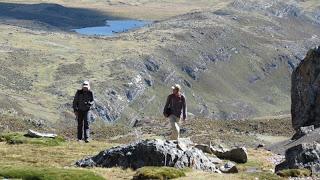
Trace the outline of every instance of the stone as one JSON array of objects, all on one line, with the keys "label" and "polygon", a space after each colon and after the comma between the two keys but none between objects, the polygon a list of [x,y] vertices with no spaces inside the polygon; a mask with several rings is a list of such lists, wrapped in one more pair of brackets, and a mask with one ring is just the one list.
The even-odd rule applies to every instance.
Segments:
[{"label": "stone", "polygon": [[248,156],[247,151],[245,147],[237,147],[230,150],[227,150],[223,148],[216,148],[212,146],[211,145],[211,150],[218,158],[230,160],[239,163],[246,163],[248,159]]},{"label": "stone", "polygon": [[184,66],[183,68],[182,66],[182,71],[186,72],[193,80],[197,80],[198,78],[198,68],[196,68],[189,66]]},{"label": "stone", "polygon": [[45,137],[46,138],[53,138],[57,137],[57,134],[46,133],[42,133],[29,129],[27,133],[27,136],[37,138]]},{"label": "stone", "polygon": [[[181,150],[178,145],[178,141],[171,141],[156,139],[152,140],[142,140],[131,144],[114,147],[110,149],[107,149],[92,157],[85,158],[76,162],[76,166],[81,167],[108,167],[106,168],[117,167],[137,169],[146,166],[166,166],[178,168],[189,168],[211,172],[220,172],[220,170],[215,166],[223,162],[219,159],[205,155],[201,150],[187,144],[183,145],[188,148],[185,150]],[[183,143],[183,141],[179,141],[179,145]]]},{"label": "stone", "polygon": [[292,124],[294,129],[298,132],[301,126],[302,127],[314,125],[314,129],[320,127],[320,65],[320,47],[309,51],[304,59],[293,72],[291,81],[292,85],[291,90],[291,99],[292,103],[291,106]]},{"label": "stone", "polygon": [[160,66],[160,64],[152,57],[148,57],[144,63],[144,64],[147,69],[148,70],[152,72],[157,72],[159,70]]},{"label": "stone", "polygon": [[303,136],[308,134],[315,130],[314,127],[314,125],[310,125],[312,126],[300,127],[299,129],[294,135],[292,138],[293,139],[298,139]]},{"label": "stone", "polygon": [[[180,139],[176,142],[178,143],[177,147],[182,150],[185,151],[192,147],[194,144],[191,140],[190,138],[178,138]],[[174,140],[173,142],[175,142]]]},{"label": "stone", "polygon": [[316,174],[320,173],[320,144],[315,142],[313,143],[303,143],[296,146],[290,148],[286,150],[285,155],[285,161],[275,166],[275,172],[277,172],[286,169],[301,169],[303,168],[311,170],[312,174]]},{"label": "stone", "polygon": [[265,144],[259,144],[258,143],[257,148],[260,148],[265,147]]},{"label": "stone", "polygon": [[202,144],[198,144],[194,146],[196,147],[195,148],[199,149],[205,153],[212,154],[213,154],[212,150],[211,150],[209,145]]},{"label": "stone", "polygon": [[223,173],[238,173],[238,168],[237,170],[236,164],[235,164],[231,162],[227,162],[226,164],[220,167],[220,171]]},{"label": "stone", "polygon": [[305,134],[309,134],[310,132],[314,131],[314,125],[310,125],[312,126],[300,127],[300,129],[301,133],[305,135]]}]

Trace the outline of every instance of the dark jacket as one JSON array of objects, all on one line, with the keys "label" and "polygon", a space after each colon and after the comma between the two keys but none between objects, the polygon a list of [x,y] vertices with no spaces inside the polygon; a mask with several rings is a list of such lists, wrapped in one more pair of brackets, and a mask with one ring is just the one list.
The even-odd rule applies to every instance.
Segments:
[{"label": "dark jacket", "polygon": [[182,94],[179,96],[177,96],[173,94],[172,94],[168,96],[167,99],[164,109],[164,113],[169,106],[170,109],[172,114],[178,117],[181,117],[181,113],[184,120],[185,118],[186,120],[186,102],[185,98]]},{"label": "dark jacket", "polygon": [[94,107],[94,101],[93,92],[89,90],[88,91],[78,90],[75,95],[73,102],[73,109],[75,112],[78,111],[88,111]]}]

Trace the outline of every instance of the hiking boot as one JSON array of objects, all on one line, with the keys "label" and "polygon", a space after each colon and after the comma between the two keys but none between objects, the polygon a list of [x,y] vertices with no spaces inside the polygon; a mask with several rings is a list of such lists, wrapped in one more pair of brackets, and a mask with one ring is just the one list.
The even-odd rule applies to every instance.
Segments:
[{"label": "hiking boot", "polygon": [[85,139],[85,143],[89,143],[89,142],[88,138],[86,141]]}]

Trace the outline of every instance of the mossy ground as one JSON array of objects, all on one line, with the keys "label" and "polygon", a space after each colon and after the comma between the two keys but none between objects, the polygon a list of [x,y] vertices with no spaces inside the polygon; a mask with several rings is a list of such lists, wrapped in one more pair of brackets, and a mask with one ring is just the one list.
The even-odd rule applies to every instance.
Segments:
[{"label": "mossy ground", "polygon": [[[85,171],[74,172],[73,169],[78,169],[82,170],[82,168],[74,168],[73,164],[78,160],[88,156],[94,155],[103,150],[118,145],[107,141],[92,141],[87,144],[82,142],[68,141],[56,146],[49,146],[42,144],[18,144],[12,145],[5,142],[0,142],[0,169],[7,168],[7,170],[1,173],[15,172],[11,175],[13,176],[16,172],[23,173],[19,171],[25,167],[30,167],[32,171],[36,174],[39,172],[35,170],[42,168],[51,172],[51,176],[55,176],[55,171],[61,171],[67,174],[66,177],[67,179],[69,169],[71,173],[84,173],[89,172],[94,173],[90,175],[99,175],[107,179],[131,179],[138,173],[135,171],[130,169],[112,168],[95,168],[85,169]],[[274,169],[274,165],[267,161],[267,158],[273,156],[270,152],[263,150],[248,149],[249,153],[249,159],[248,163],[238,165],[239,173],[235,174],[219,174],[203,172],[192,170],[188,170],[182,171],[185,173],[186,177],[180,177],[177,179],[203,179],[252,179],[264,177],[273,177],[273,179],[283,179],[270,171]],[[249,172],[250,169],[256,169],[258,172]],[[164,168],[153,168],[158,169],[161,173]],[[143,172],[148,172],[146,167]]]},{"label": "mossy ground", "polygon": [[0,177],[8,178],[13,179],[11,178],[16,178],[30,180],[57,180],[55,179],[72,180],[76,179],[79,180],[101,180],[105,179],[102,176],[98,175],[91,171],[81,169],[63,168],[53,168],[55,167],[50,168],[28,167],[24,167],[20,166],[22,167],[1,167],[0,172]]},{"label": "mossy ground", "polygon": [[287,170],[282,170],[277,173],[279,176],[284,177],[307,177],[311,176],[311,171],[307,169],[285,169]]},{"label": "mossy ground", "polygon": [[7,142],[9,144],[36,144],[50,146],[55,146],[62,145],[65,141],[66,140],[62,137],[48,138],[35,138],[29,137],[23,133],[6,133],[4,134],[0,134],[0,142],[3,141]]},{"label": "mossy ground", "polygon": [[165,180],[166,179],[172,179],[186,176],[184,171],[180,169],[178,169],[171,167],[145,167],[138,169],[133,179],[155,179]]}]

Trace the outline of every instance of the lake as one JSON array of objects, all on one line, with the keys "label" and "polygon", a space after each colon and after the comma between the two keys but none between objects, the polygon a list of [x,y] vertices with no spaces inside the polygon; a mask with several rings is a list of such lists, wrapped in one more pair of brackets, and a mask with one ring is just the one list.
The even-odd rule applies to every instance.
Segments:
[{"label": "lake", "polygon": [[139,28],[147,25],[152,23],[150,21],[134,20],[107,20],[105,26],[91,27],[82,28],[78,29],[72,29],[76,32],[80,34],[87,35],[91,35],[110,36],[114,35],[117,33],[125,32],[131,30]]}]

